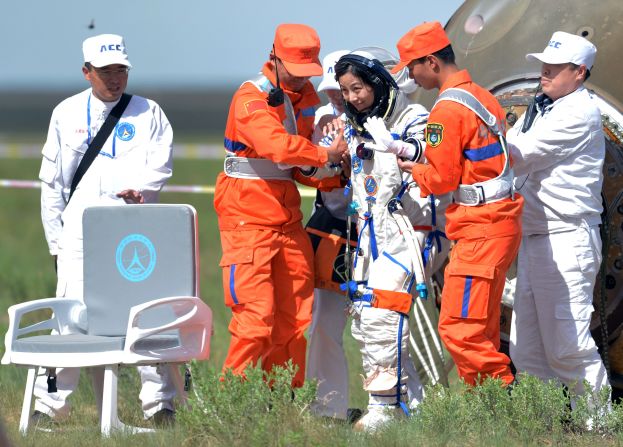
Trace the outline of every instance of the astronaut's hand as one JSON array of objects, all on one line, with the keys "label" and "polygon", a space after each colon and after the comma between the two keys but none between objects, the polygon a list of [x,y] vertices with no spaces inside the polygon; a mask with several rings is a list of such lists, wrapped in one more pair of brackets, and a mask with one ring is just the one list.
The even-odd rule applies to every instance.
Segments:
[{"label": "astronaut's hand", "polygon": [[135,204],[144,203],[144,198],[140,191],[129,189],[117,193],[117,197],[123,198],[126,203],[130,203]]},{"label": "astronaut's hand", "polygon": [[364,127],[372,137],[376,145],[376,149],[380,151],[391,152],[389,148],[391,144],[394,140],[391,134],[387,129],[383,120],[379,117],[369,117],[364,124]]},{"label": "astronaut's hand", "polygon": [[395,140],[391,134],[386,128],[382,119],[378,117],[369,117],[363,125],[375,141],[374,149],[378,151],[392,153],[403,159],[417,161],[420,157],[423,151],[421,142],[415,139],[411,139],[408,141],[403,141],[399,139]]},{"label": "astronaut's hand", "polygon": [[343,137],[344,133],[344,129],[342,128],[337,131],[335,138],[327,149],[328,161],[333,164],[339,164],[342,160],[342,156],[348,152],[348,146],[346,142]]}]

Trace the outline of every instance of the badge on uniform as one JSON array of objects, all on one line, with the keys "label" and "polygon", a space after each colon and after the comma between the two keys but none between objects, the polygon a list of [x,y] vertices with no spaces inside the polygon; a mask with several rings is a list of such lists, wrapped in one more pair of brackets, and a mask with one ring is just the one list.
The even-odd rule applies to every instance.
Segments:
[{"label": "badge on uniform", "polygon": [[365,177],[364,182],[364,188],[368,196],[371,197],[376,195],[378,191],[378,185],[377,181],[374,176],[370,175],[369,175]]},{"label": "badge on uniform", "polygon": [[440,145],[443,139],[443,130],[444,128],[442,124],[434,123],[428,123],[426,127],[426,142],[428,146],[432,147],[436,147]]},{"label": "badge on uniform", "polygon": [[262,100],[252,100],[244,103],[244,105],[247,115],[250,115],[254,112],[261,110],[266,110],[267,106],[266,101]]},{"label": "badge on uniform", "polygon": [[355,155],[351,155],[352,170],[354,174],[358,174],[362,171],[363,167],[363,163],[361,159]]},{"label": "badge on uniform", "polygon": [[117,137],[123,141],[129,141],[134,137],[135,133],[135,127],[133,124],[126,122],[122,122],[117,125],[117,129],[116,133]]}]

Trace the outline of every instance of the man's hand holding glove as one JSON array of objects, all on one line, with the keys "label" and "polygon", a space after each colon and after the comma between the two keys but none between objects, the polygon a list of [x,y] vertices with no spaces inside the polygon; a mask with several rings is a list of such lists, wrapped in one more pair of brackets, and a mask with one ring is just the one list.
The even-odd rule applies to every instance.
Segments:
[{"label": "man's hand holding glove", "polygon": [[364,124],[365,128],[374,140],[375,144],[370,146],[376,150],[382,152],[387,152],[392,153],[403,159],[416,162],[421,158],[423,150],[421,142],[416,139],[410,139],[409,141],[395,140],[387,129],[383,120],[378,117],[369,117]]}]

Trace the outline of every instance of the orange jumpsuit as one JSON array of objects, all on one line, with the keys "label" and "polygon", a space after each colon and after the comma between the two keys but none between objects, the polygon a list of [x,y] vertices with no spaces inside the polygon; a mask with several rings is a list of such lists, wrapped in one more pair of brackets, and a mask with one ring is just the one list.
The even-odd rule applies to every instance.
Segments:
[{"label": "orange jumpsuit", "polygon": [[[515,200],[507,199],[476,206],[465,206],[454,203],[446,209],[446,236],[455,241],[445,273],[439,324],[439,334],[456,363],[459,376],[469,384],[476,384],[479,376],[500,377],[506,384],[513,381],[508,357],[498,351],[500,342],[500,303],[507,270],[516,256],[520,244],[523,198],[515,194]],[[439,195],[456,190],[460,184],[471,184],[494,178],[502,172],[506,160],[499,141],[476,114],[460,104],[450,101],[442,101],[431,110],[427,126],[425,154],[429,164],[416,164],[412,171],[414,180],[420,185],[422,197],[431,194]],[[449,76],[440,89],[440,93],[449,88],[460,88],[471,93],[504,125],[505,113],[495,98],[486,90],[474,83],[466,69]]]},{"label": "orange jumpsuit", "polygon": [[[302,226],[301,199],[294,180],[238,179],[220,173],[217,179],[214,203],[218,218],[223,254],[221,261],[225,302],[232,310],[232,319],[228,328],[232,336],[224,368],[241,375],[246,367],[261,362],[263,369],[269,372],[274,365],[283,365],[290,359],[298,368],[292,385],[301,386],[304,380],[306,343],[304,332],[310,323],[314,288],[313,253],[309,239]],[[327,162],[326,149],[313,145],[309,140],[313,130],[315,106],[320,102],[311,83],[307,83],[300,92],[285,92],[290,98],[295,112],[298,136],[287,134],[283,123],[286,118],[285,106],[271,107],[267,106],[267,92],[276,83],[267,63],[262,70],[264,76],[262,90],[250,82],[244,83],[235,94],[232,100],[225,132],[225,149],[239,157],[264,158],[274,162],[293,165],[322,166]],[[330,177],[320,182],[304,177],[295,168],[293,178],[299,181],[325,190],[341,186],[339,177]]]}]

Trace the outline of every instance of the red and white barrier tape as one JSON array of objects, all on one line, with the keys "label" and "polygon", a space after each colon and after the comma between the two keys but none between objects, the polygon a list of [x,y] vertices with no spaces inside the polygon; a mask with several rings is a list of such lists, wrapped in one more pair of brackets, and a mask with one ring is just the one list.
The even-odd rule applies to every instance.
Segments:
[{"label": "red and white barrier tape", "polygon": [[[163,187],[163,192],[184,193],[214,194],[215,187],[211,185],[167,185]],[[0,188],[21,189],[40,189],[40,182],[36,181],[4,179],[0,179]],[[302,197],[315,197],[316,193],[316,190],[311,188],[299,188],[299,191]]]}]

